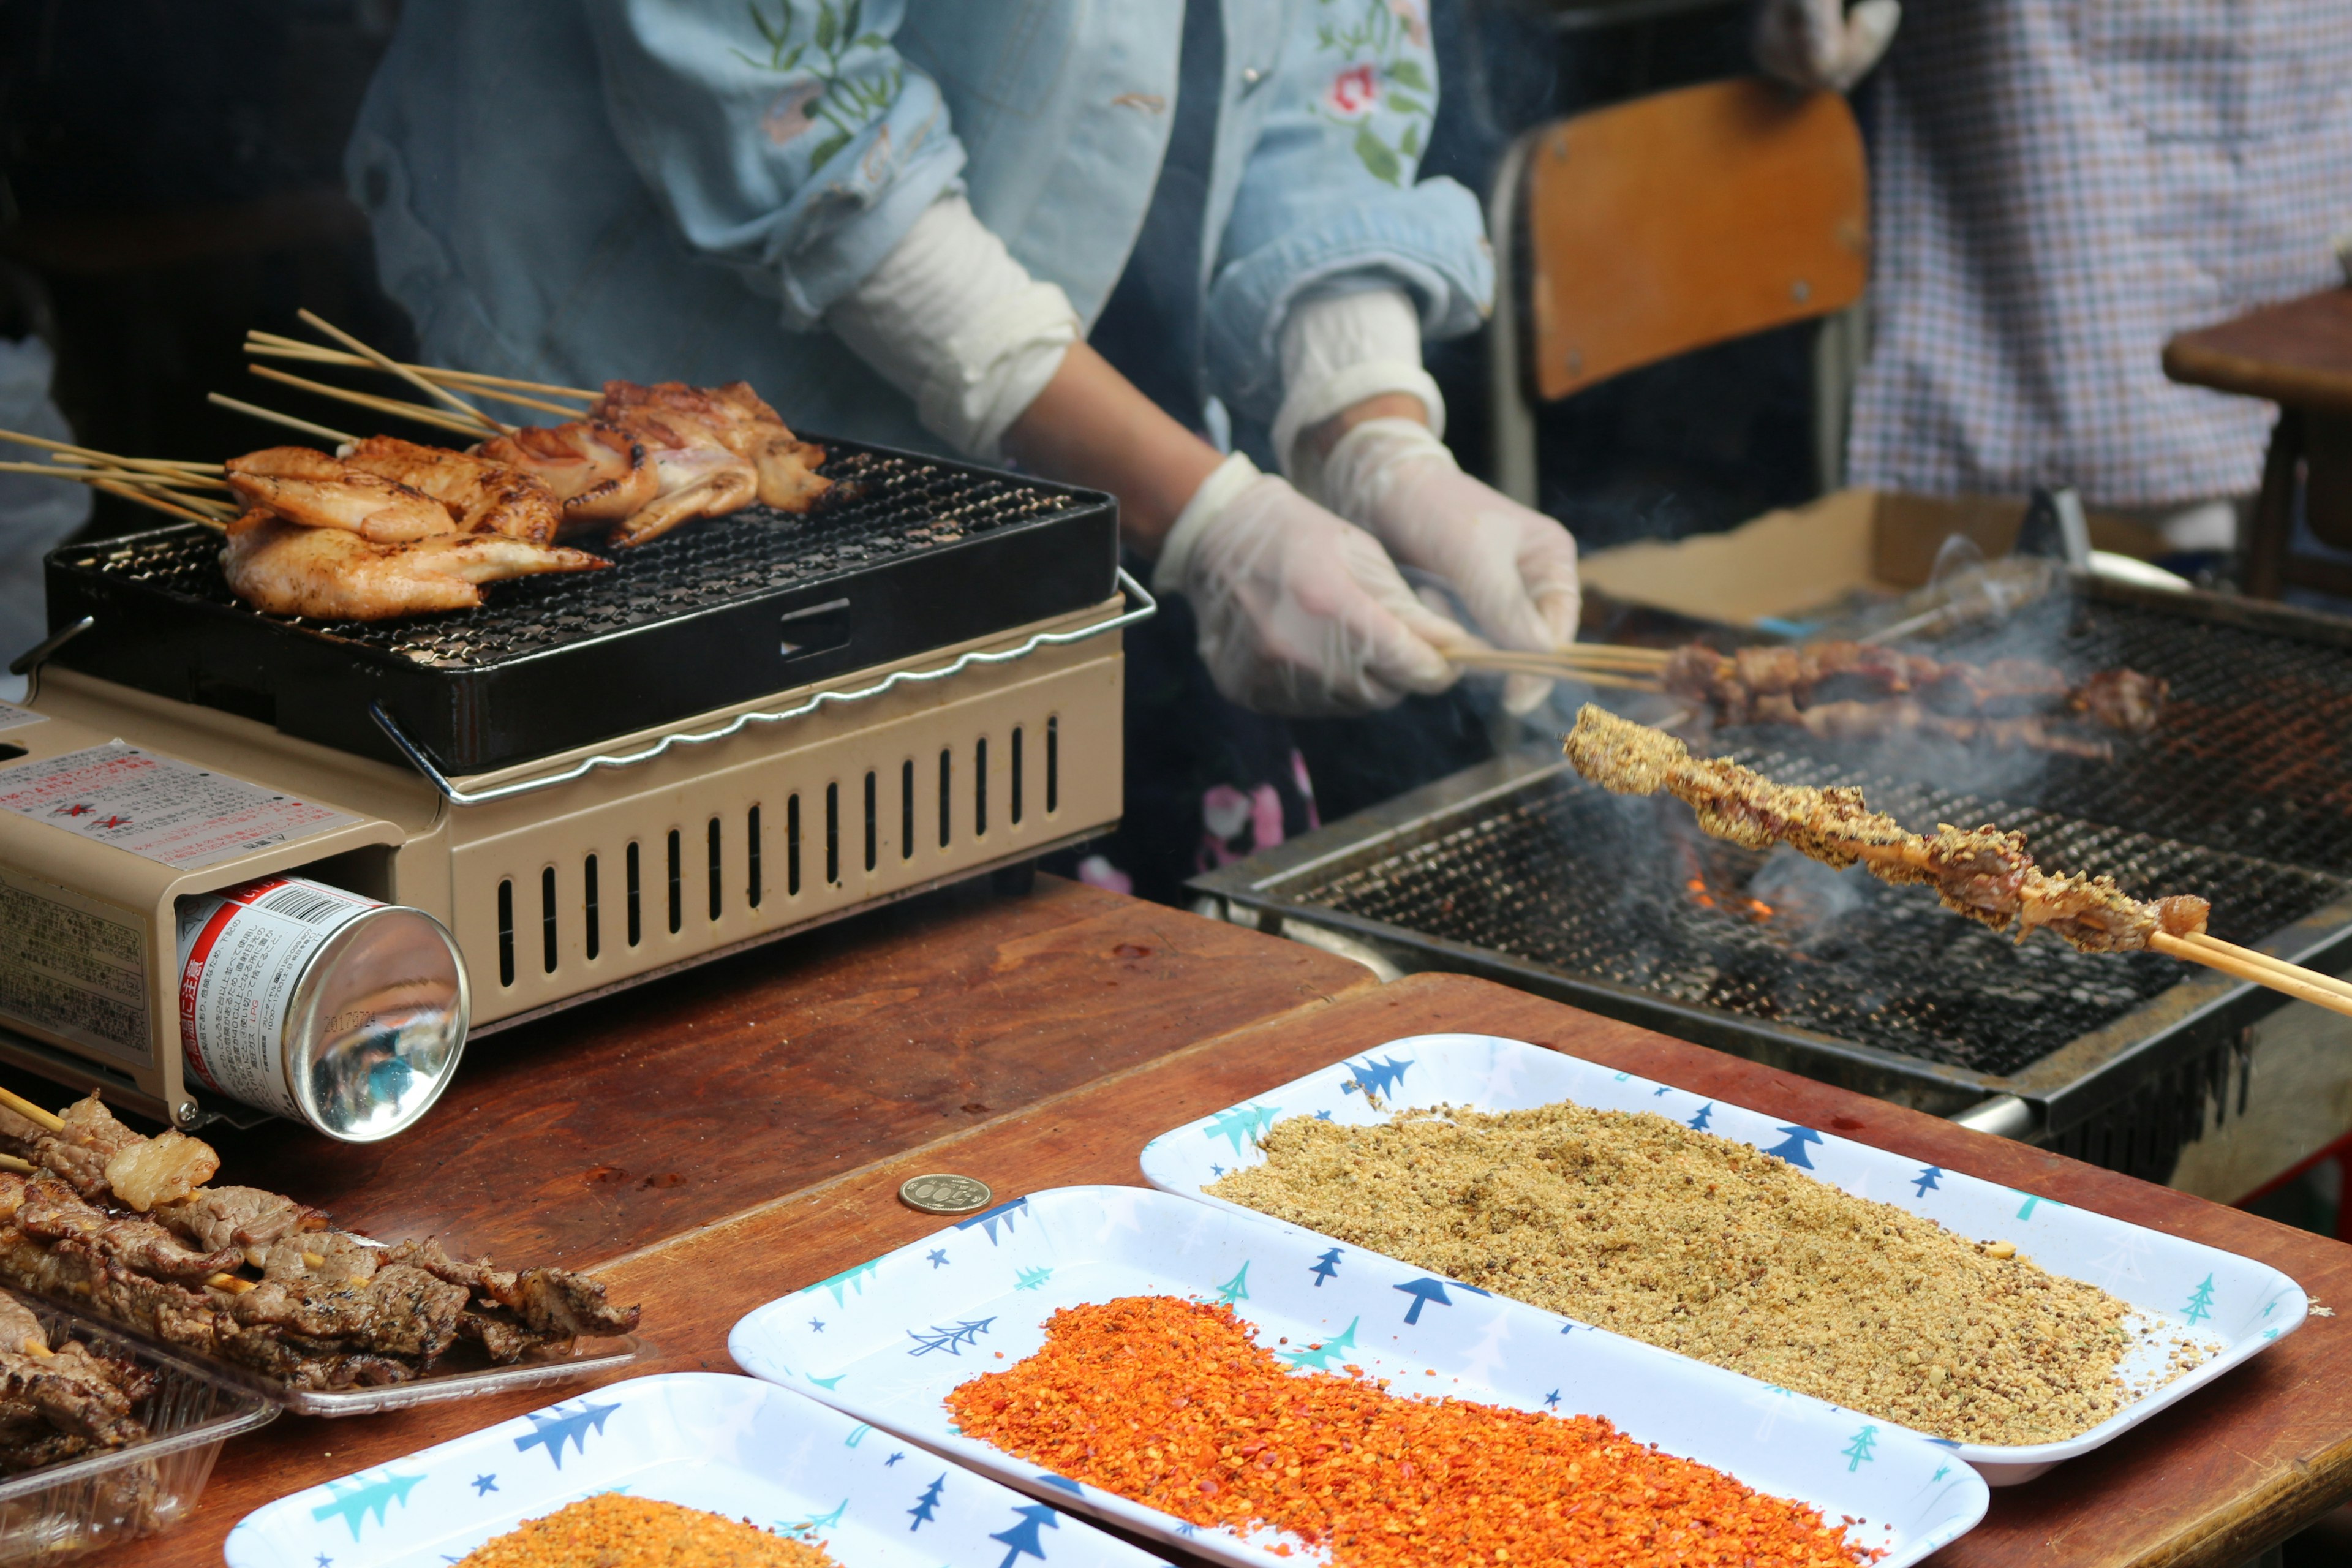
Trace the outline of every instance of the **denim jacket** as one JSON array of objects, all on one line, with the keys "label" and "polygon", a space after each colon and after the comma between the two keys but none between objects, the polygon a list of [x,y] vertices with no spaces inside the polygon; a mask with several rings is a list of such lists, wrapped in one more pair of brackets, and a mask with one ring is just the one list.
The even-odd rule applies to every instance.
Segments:
[{"label": "denim jacket", "polygon": [[[793,423],[829,433],[935,449],[906,401],[822,331],[823,311],[863,279],[936,196],[956,188],[1032,273],[1061,285],[1089,327],[1125,266],[1151,198],[1179,89],[1180,0],[412,0],[366,101],[346,160],[352,191],[371,215],[382,281],[413,313],[426,359],[472,369],[591,385],[604,377],[750,381]],[[1393,282],[1411,291],[1430,337],[1470,331],[1486,311],[1493,279],[1475,199],[1450,179],[1415,180],[1436,101],[1425,0],[1223,0],[1223,79],[1181,82],[1219,100],[1200,265],[1205,385],[1241,416],[1264,421],[1281,397],[1276,343],[1290,302],[1319,283]]]}]

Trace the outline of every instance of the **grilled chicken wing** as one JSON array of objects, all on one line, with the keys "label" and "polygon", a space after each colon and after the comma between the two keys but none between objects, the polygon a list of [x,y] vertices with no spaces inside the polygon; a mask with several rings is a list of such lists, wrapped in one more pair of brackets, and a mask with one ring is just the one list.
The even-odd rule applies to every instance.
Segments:
[{"label": "grilled chicken wing", "polygon": [[377,435],[359,442],[341,459],[352,468],[397,482],[441,502],[456,518],[460,533],[494,533],[539,544],[551,543],[563,517],[555,493],[537,478],[512,466],[480,456]]},{"label": "grilled chicken wing", "polygon": [[397,545],[377,545],[342,530],[304,527],[255,510],[231,524],[223,554],[224,570],[232,589],[248,603],[268,613],[330,619],[372,620],[473,607],[482,603],[479,584],[530,574],[599,569],[611,563],[579,550],[541,545],[493,533],[443,537]]},{"label": "grilled chicken wing", "polygon": [[[804,511],[834,482],[814,472],[825,457],[824,447],[800,440],[747,384],[739,382],[715,388],[698,388],[676,382],[645,385],[615,381],[605,383],[604,395],[592,409],[590,416],[605,420],[644,438],[651,450],[670,453],[681,484],[664,484],[665,497],[702,477],[693,473],[693,448],[712,444],[750,467],[752,491],[762,503],[782,511]],[[721,497],[708,503],[699,515],[717,515]],[[716,468],[716,456],[705,455],[699,460]],[[740,489],[740,475],[729,482]]]},{"label": "grilled chicken wing", "polygon": [[400,543],[457,532],[459,524],[446,505],[404,484],[359,468],[313,448],[278,446],[229,459],[225,473],[231,489],[248,507],[263,507],[298,524],[343,531],[380,544]]},{"label": "grilled chicken wing", "polygon": [[655,500],[659,493],[659,479],[641,442],[616,427],[597,420],[577,420],[553,426],[526,426],[478,445],[476,455],[537,478],[560,500],[564,523],[617,521],[632,516]]}]

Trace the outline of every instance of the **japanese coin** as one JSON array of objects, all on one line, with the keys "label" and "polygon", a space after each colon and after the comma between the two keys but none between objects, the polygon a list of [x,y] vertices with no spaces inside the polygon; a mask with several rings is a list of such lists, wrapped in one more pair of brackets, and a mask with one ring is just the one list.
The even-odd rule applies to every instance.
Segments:
[{"label": "japanese coin", "polygon": [[947,1173],[929,1173],[908,1179],[898,1189],[902,1201],[922,1212],[943,1215],[957,1215],[976,1212],[991,1205],[993,1192],[986,1184],[971,1177]]}]

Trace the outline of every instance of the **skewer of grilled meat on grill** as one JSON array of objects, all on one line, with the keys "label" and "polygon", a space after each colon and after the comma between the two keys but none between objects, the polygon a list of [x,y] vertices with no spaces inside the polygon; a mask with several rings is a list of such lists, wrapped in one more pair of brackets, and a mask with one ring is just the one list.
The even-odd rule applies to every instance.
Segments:
[{"label": "skewer of grilled meat on grill", "polygon": [[2020,940],[2043,928],[2082,951],[2116,952],[2146,950],[2160,936],[2183,937],[2203,931],[2210,907],[2203,899],[2182,896],[2141,902],[2123,893],[2107,876],[2051,875],[2028,857],[2022,835],[1987,826],[1966,830],[1942,824],[1932,837],[1909,832],[1890,817],[1867,810],[1858,788],[1782,785],[1726,759],[1694,759],[1682,741],[1586,704],[1563,750],[1583,777],[1620,795],[1671,794],[1694,806],[1702,831],[1759,851],[1784,843],[1816,860],[1841,868],[1861,862],[1878,879],[1898,885],[1932,885],[1946,906],[1998,931],[2018,926]]},{"label": "skewer of grilled meat on grill", "polygon": [[247,1365],[300,1387],[405,1382],[428,1371],[460,1338],[477,1341],[494,1362],[566,1348],[577,1337],[625,1333],[636,1326],[636,1309],[614,1309],[593,1279],[560,1268],[500,1269],[487,1260],[454,1260],[430,1240],[388,1246],[333,1227],[325,1215],[284,1196],[252,1188],[206,1186],[219,1162],[208,1144],[172,1131],[150,1139],[120,1123],[94,1095],[67,1109],[56,1131],[0,1106],[0,1142],[37,1167],[30,1177],[0,1173],[0,1282],[60,1299],[177,1345]]},{"label": "skewer of grilled meat on grill", "polygon": [[[1887,703],[1889,730],[1937,728],[1944,719],[1985,721],[2042,720],[2043,726],[2013,729],[2013,743],[2067,751],[2058,732],[2046,729],[2049,718],[2081,718],[2125,734],[2145,734],[2155,727],[2168,687],[2163,679],[2128,669],[2103,670],[2078,683],[2039,661],[2009,658],[1979,665],[1944,661],[1871,644],[1832,641],[1807,645],[1744,647],[1727,654],[1700,644],[1676,649],[1661,678],[1667,692],[1706,704],[1725,724],[1775,722],[1812,727],[1806,715],[1826,707],[1875,708]],[[1849,719],[1843,733],[1855,733],[1863,721]]]}]

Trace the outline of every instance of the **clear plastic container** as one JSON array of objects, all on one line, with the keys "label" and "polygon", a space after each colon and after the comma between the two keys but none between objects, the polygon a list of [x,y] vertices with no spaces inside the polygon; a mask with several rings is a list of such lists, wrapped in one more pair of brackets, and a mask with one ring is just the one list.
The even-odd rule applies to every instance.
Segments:
[{"label": "clear plastic container", "polygon": [[143,1366],[157,1374],[157,1388],[136,1412],[151,1436],[140,1442],[44,1468],[0,1481],[0,1563],[49,1562],[168,1531],[193,1513],[226,1439],[263,1426],[278,1415],[278,1406],[251,1391],[228,1384],[189,1358],[163,1352],[110,1327],[27,1296],[16,1295],[38,1318],[52,1339],[74,1338]]},{"label": "clear plastic container", "polygon": [[634,1335],[579,1340],[569,1352],[532,1357],[511,1364],[436,1370],[407,1382],[372,1386],[332,1389],[294,1389],[257,1371],[207,1357],[199,1358],[213,1379],[251,1393],[297,1415],[328,1417],[372,1415],[426,1404],[500,1394],[568,1382],[616,1371],[652,1354],[652,1347]]},{"label": "clear plastic container", "polygon": [[[467,1365],[467,1360],[479,1352],[466,1343],[453,1348],[450,1358],[457,1363],[401,1383],[344,1388],[297,1389],[256,1369],[169,1344],[139,1329],[99,1320],[36,1294],[10,1291],[47,1318],[61,1312],[79,1335],[87,1324],[93,1333],[137,1349],[142,1357],[187,1367],[218,1388],[238,1392],[297,1415],[328,1417],[372,1415],[421,1405],[499,1394],[568,1382],[615,1371],[653,1354],[653,1347],[633,1334],[580,1339],[565,1352],[534,1355],[510,1365]],[[0,1568],[12,1559],[0,1550]]]}]

